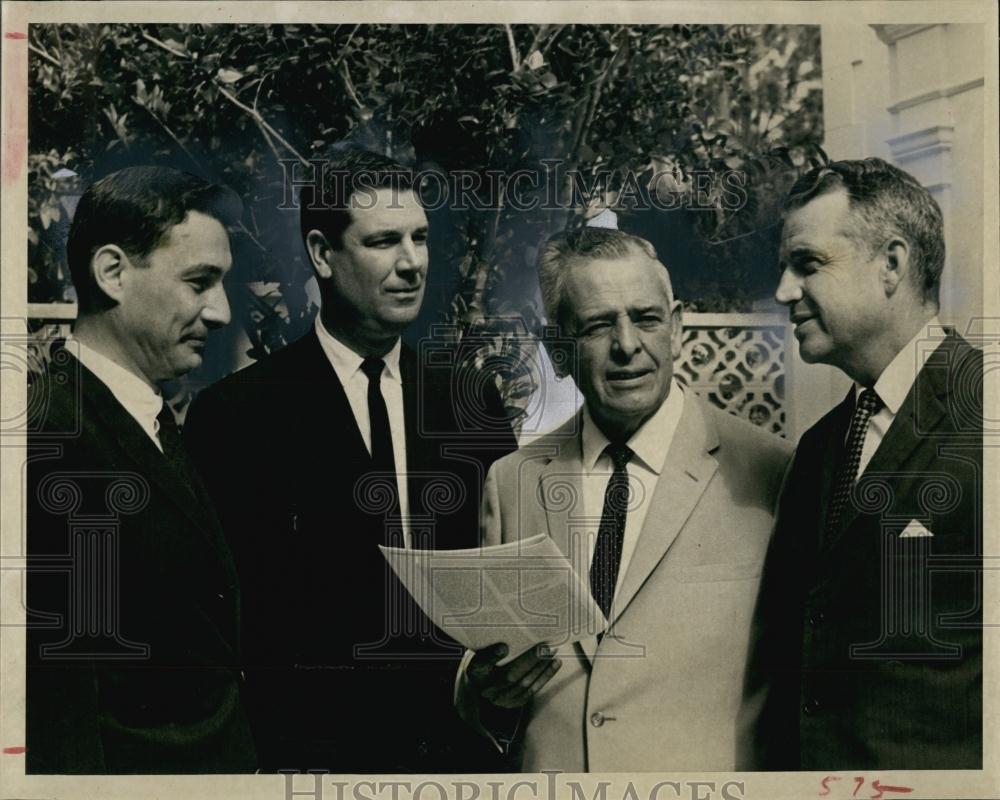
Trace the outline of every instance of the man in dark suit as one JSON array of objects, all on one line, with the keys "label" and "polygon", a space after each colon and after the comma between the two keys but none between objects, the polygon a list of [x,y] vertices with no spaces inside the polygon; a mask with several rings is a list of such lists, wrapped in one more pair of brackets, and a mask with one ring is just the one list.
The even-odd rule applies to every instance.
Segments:
[{"label": "man in dark suit", "polygon": [[209,388],[194,403],[185,431],[220,509],[244,588],[244,633],[252,722],[264,770],[318,769],[339,772],[430,772],[491,770],[451,709],[451,691],[461,648],[446,639],[413,604],[379,552],[380,543],[417,548],[475,547],[478,543],[477,509],[488,465],[516,446],[494,387],[480,375],[431,362],[421,364],[399,338],[420,310],[428,264],[426,215],[401,165],[372,153],[349,150],[324,166],[324,196],[302,196],[301,232],[320,287],[322,308],[311,334]]},{"label": "man in dark suit", "polygon": [[937,321],[939,280],[944,262],[943,220],[935,200],[910,175],[879,159],[835,162],[802,176],[786,201],[777,300],[788,306],[804,361],[834,364],[855,381],[845,400],[803,435],[786,480],[761,588],[746,688],[744,767],[754,769],[979,769],[982,763],[982,388],[982,354]]},{"label": "man in dark suit", "polygon": [[68,260],[79,302],[72,338],[55,348],[48,370],[31,385],[31,406],[40,412],[29,437],[28,508],[26,767],[29,773],[176,773],[253,772],[255,759],[249,727],[241,705],[238,642],[239,592],[234,564],[213,509],[183,447],[170,410],[157,386],[200,365],[208,331],[229,322],[229,309],[221,281],[232,262],[226,227],[242,213],[239,198],[194,176],[166,168],[136,167],[120,170],[96,182],[81,196],[67,240]]}]

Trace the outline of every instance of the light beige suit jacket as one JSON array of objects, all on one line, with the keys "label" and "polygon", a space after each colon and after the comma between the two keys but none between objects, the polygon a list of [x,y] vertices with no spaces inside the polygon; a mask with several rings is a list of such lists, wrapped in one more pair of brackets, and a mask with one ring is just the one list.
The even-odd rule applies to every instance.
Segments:
[{"label": "light beige suit jacket", "polygon": [[[778,491],[792,450],[787,442],[706,404],[688,391],[680,420],[658,481],[632,558],[618,589],[607,635],[559,647],[562,667],[525,710],[513,749],[523,771],[609,772],[701,770],[732,770],[735,765],[735,729],[751,618]],[[557,430],[495,463],[487,476],[482,519],[484,545],[494,545],[547,531],[574,564],[589,564],[586,529],[593,535],[594,520],[584,519],[580,497],[580,413]],[[458,709],[475,725],[474,701],[460,681]]]}]

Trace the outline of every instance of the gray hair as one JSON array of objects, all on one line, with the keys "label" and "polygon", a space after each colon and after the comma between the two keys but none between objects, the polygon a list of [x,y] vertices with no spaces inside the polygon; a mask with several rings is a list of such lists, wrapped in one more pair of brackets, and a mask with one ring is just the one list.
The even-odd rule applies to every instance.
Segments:
[{"label": "gray hair", "polygon": [[658,258],[654,246],[647,240],[615,229],[591,227],[583,228],[553,235],[543,244],[538,256],[538,277],[543,305],[549,324],[559,324],[563,301],[563,284],[567,268],[573,263],[597,260],[623,259],[636,254],[642,254],[661,266],[669,303],[673,304],[673,293],[668,271]]}]

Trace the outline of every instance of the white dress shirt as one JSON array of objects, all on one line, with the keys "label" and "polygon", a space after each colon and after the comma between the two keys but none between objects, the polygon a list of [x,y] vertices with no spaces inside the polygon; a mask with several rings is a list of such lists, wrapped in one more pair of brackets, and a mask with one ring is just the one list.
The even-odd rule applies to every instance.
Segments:
[{"label": "white dress shirt", "polygon": [[[915,381],[916,377],[940,342],[939,335],[944,328],[936,315],[900,350],[881,374],[872,388],[883,402],[882,408],[870,418],[863,445],[857,474],[861,475],[881,443]],[[855,404],[865,387],[855,382]]]},{"label": "white dress shirt", "polygon": [[159,424],[157,417],[163,406],[163,396],[151,387],[147,382],[99,352],[87,346],[78,340],[70,338],[66,349],[77,356],[78,360],[103,383],[107,386],[115,398],[136,421],[162,453],[162,447],[158,438]]},{"label": "white dress shirt", "polygon": [[[620,587],[633,554],[684,406],[684,392],[680,384],[673,382],[670,392],[655,414],[640,427],[626,443],[634,453],[627,466],[630,488],[630,492],[620,564],[616,585],[616,594]],[[583,511],[586,519],[593,520],[593,530],[587,529],[587,542],[589,549],[588,566],[593,559],[603,508],[606,488],[613,471],[612,460],[604,451],[610,441],[594,423],[585,404],[581,436],[582,468],[581,482]]]},{"label": "white dress shirt", "polygon": [[[411,546],[406,458],[405,426],[403,406],[403,390],[400,369],[401,344],[398,340],[392,350],[383,357],[385,365],[380,383],[380,389],[388,414],[405,547]],[[332,366],[345,392],[359,431],[367,449],[371,453],[371,424],[369,416],[367,396],[369,381],[361,369],[364,358],[338,340],[327,331],[317,315],[315,323],[315,328],[321,346]]]}]

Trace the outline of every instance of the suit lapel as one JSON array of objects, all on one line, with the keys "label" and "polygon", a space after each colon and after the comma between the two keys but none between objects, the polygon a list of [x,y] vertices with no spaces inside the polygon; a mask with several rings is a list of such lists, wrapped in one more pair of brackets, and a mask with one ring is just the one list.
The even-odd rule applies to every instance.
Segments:
[{"label": "suit lapel", "polygon": [[[525,516],[517,521],[522,536],[531,536],[538,532],[530,529],[529,522],[532,516],[528,511],[540,503],[544,510],[549,536],[569,561],[577,575],[586,583],[589,575],[589,554],[583,528],[579,526],[584,517],[583,513],[581,472],[582,456],[580,433],[582,426],[582,411],[578,413],[553,435],[557,438],[559,450],[539,472],[537,484],[529,480],[526,485],[539,491],[532,496],[522,495],[518,513]],[[598,643],[595,635],[575,643],[574,650],[592,664]]]},{"label": "suit lapel", "polygon": [[170,502],[191,521],[226,564],[230,563],[230,556],[222,540],[214,510],[205,506],[170,466],[167,460],[138,423],[117,400],[109,388],[80,363],[83,402],[86,407],[86,415],[103,429],[102,439],[109,446],[114,446],[122,457],[133,463],[141,476],[153,483]]},{"label": "suit lapel", "polygon": [[[433,403],[421,403],[419,394],[425,388],[418,379],[416,357],[409,349],[401,346],[399,366],[402,385],[404,427],[404,439],[406,447],[407,493],[411,518],[424,516],[422,493],[417,490],[416,472],[436,470],[433,460],[435,442],[433,438],[424,439],[420,434],[419,414],[428,414],[437,409],[432,409]],[[418,549],[423,549],[426,543],[413,536],[413,546]],[[446,547],[447,543],[436,538],[433,545],[439,548]],[[432,423],[423,426],[425,430],[441,430]],[[441,533],[446,532],[449,526],[442,526],[437,532],[439,538]]]},{"label": "suit lapel", "polygon": [[[584,577],[587,573],[588,554],[579,550],[586,544],[583,536],[571,536],[571,528],[576,520],[582,519],[582,493],[581,466],[582,458],[580,436],[582,413],[578,413],[557,435],[561,433],[559,451],[542,469],[538,480],[540,492],[533,498],[522,498],[521,508],[526,511],[541,501],[545,514],[549,535],[578,572],[582,565]],[[523,535],[534,535],[537,531],[526,530],[523,518],[520,522]]]},{"label": "suit lapel", "polygon": [[[865,474],[886,473],[900,474],[922,448],[922,444],[933,448],[934,441],[927,436],[941,424],[946,415],[948,387],[941,364],[947,365],[953,356],[954,340],[950,338],[942,342],[931,355],[916,379],[882,441],[859,479]],[[854,502],[847,502],[838,539],[846,533],[860,513]]]},{"label": "suit lapel", "polygon": [[370,453],[365,445],[353,411],[337,374],[322,347],[315,329],[311,329],[309,333],[288,347],[296,347],[292,361],[293,380],[302,383],[301,397],[308,398],[312,411],[301,413],[300,422],[306,427],[302,435],[310,437],[304,441],[315,441],[318,424],[320,435],[327,438],[339,457],[348,462],[365,463],[364,459],[370,459]]},{"label": "suit lapel", "polygon": [[817,459],[816,468],[819,475],[819,496],[817,528],[823,547],[827,544],[823,539],[825,532],[828,512],[837,472],[844,456],[845,443],[854,409],[853,386],[843,400],[835,409],[829,420],[825,431],[815,452]]},{"label": "suit lapel", "polygon": [[697,398],[690,392],[685,398],[683,411],[653,494],[637,544],[624,579],[615,598],[611,623],[622,615],[643,584],[663,558],[699,502],[719,464],[712,454],[719,446],[718,432]]}]

